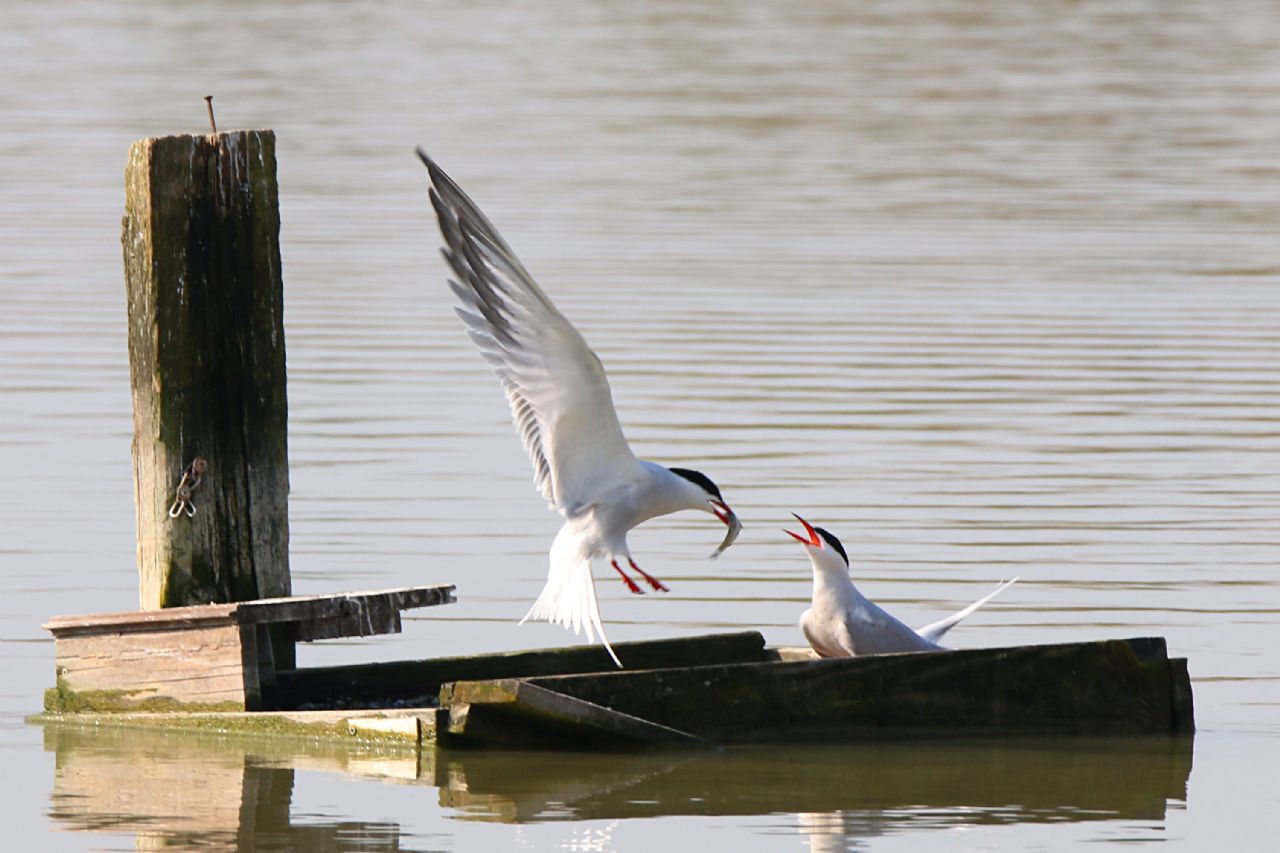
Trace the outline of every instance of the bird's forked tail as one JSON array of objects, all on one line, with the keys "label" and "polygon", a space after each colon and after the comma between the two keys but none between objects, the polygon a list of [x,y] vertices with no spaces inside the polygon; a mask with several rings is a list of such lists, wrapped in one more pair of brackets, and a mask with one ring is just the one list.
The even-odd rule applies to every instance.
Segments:
[{"label": "bird's forked tail", "polygon": [[950,616],[916,630],[919,635],[929,641],[935,643],[954,626],[988,602],[998,594],[1017,582],[1020,578],[1016,577],[1008,581],[1001,583],[990,593]]},{"label": "bird's forked tail", "polygon": [[607,639],[600,617],[590,560],[573,554],[565,554],[553,545],[551,557],[551,567],[547,581],[536,601],[521,621],[521,625],[532,618],[560,624],[578,634],[584,627],[589,642],[594,642],[596,633],[618,668],[624,667]]}]

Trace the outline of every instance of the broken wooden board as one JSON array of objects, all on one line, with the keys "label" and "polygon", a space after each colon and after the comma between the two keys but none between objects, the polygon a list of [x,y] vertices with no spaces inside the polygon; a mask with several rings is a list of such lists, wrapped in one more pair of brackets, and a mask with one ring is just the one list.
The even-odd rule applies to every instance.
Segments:
[{"label": "broken wooden board", "polygon": [[454,603],[454,586],[444,585],[331,595],[316,595],[119,613],[58,617],[43,626],[54,635],[58,685],[46,694],[47,711],[96,711],[153,709],[258,710],[279,705],[270,627],[282,625],[291,641],[400,632],[400,610]]},{"label": "broken wooden board", "polygon": [[567,748],[612,748],[629,749],[712,748],[716,745],[700,737],[537,686],[519,679],[484,682],[484,701],[472,705],[462,702],[451,702],[448,715],[448,738],[445,744],[481,741],[487,746],[506,744],[518,748],[534,736],[544,746],[555,744]]},{"label": "broken wooden board", "polygon": [[[507,653],[299,669],[278,673],[280,696],[287,707],[364,703],[388,704],[422,700],[434,703],[442,685],[448,682],[516,678],[594,672],[609,672],[618,669],[600,645],[578,646]],[[680,638],[616,643],[613,647],[628,670],[700,666],[734,663],[759,662],[776,659],[759,632],[750,631]]]},{"label": "broken wooden board", "polygon": [[[1142,638],[1082,643],[872,656],[825,660],[739,664],[645,671],[624,671],[532,678],[531,684],[724,744],[848,740],[890,736],[1018,734],[1179,734],[1194,731],[1190,684],[1184,660],[1169,660],[1163,638]],[[441,707],[450,711],[465,706],[471,715],[479,705],[507,702],[500,681],[447,684],[441,691]],[[534,749],[542,745],[537,730],[528,732],[522,745]],[[483,736],[459,732],[472,746],[486,746]]]}]

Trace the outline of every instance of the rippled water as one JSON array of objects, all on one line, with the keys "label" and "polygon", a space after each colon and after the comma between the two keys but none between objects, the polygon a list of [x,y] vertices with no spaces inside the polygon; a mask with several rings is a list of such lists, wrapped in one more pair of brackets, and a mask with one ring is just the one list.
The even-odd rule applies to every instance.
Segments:
[{"label": "rippled water", "polygon": [[[632,535],[633,553],[673,591],[636,598],[604,581],[601,606],[615,640],[758,626],[772,643],[794,644],[809,591],[806,559],[779,531],[794,509],[842,536],[863,590],[911,622],[927,623],[1014,573],[1024,580],[950,635],[965,647],[1160,633],[1191,665],[1200,727],[1190,779],[1147,787],[1142,810],[1088,799],[1097,781],[1124,772],[1097,751],[1042,801],[996,785],[998,803],[954,786],[916,788],[910,768],[1062,768],[1043,753],[1013,758],[992,748],[849,755],[849,797],[768,798],[819,764],[802,753],[756,763],[762,789],[717,810],[684,808],[688,782],[645,786],[652,807],[527,814],[537,825],[475,825],[473,803],[365,782],[348,765],[274,757],[288,772],[290,797],[247,775],[264,757],[172,745],[155,759],[197,768],[215,789],[266,816],[232,834],[278,850],[282,824],[340,826],[338,848],[382,849],[378,826],[396,824],[399,849],[550,848],[632,850],[690,840],[746,849],[887,847],[1058,847],[1075,841],[1261,845],[1278,830],[1273,768],[1280,753],[1276,516],[1280,506],[1280,115],[1280,11],[1264,2],[974,4],[941,0],[851,4],[687,3],[252,4],[77,3],[9,5],[0,35],[0,152],[6,190],[0,197],[0,567],[9,592],[0,608],[0,732],[11,837],[68,848],[129,848],[149,806],[107,805],[83,821],[62,808],[64,767],[108,753],[127,776],[156,753],[135,742],[50,737],[21,723],[52,679],[52,648],[38,625],[50,615],[135,606],[129,401],[118,225],[124,152],[135,137],[204,129],[203,94],[214,93],[221,126],[273,126],[279,135],[290,403],[292,566],[297,593],[455,581],[461,603],[411,620],[400,637],[304,648],[304,664],[543,646],[571,639],[557,627],[515,624],[539,589],[556,520],[535,494],[499,389],[453,319],[414,144],[424,144],[480,203],[607,364],[625,430],[642,456],[710,473],[748,524],[738,545],[714,564],[704,560],[722,532],[706,516],[659,519]],[[865,796],[855,783],[890,766],[903,795]],[[616,782],[583,771],[588,801]],[[197,829],[178,846],[227,837]]]}]

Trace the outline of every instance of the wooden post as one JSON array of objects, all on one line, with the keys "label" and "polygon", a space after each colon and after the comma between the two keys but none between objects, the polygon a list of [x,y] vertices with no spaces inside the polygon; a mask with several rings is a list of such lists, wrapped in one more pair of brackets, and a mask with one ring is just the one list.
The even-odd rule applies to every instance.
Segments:
[{"label": "wooden post", "polygon": [[[128,301],[129,345],[135,431],[133,445],[141,609],[230,602],[289,595],[287,498],[288,494],[286,382],[275,136],[270,129],[142,139],[131,146],[126,171],[126,205],[122,236]],[[175,499],[184,474],[198,456],[205,464],[188,502]],[[274,651],[278,667],[292,665],[292,642]]]}]

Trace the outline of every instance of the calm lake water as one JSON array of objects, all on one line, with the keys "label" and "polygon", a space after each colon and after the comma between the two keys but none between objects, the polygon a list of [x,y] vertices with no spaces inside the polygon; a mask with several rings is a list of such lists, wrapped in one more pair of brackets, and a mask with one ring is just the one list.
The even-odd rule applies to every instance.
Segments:
[{"label": "calm lake water", "polygon": [[[858,3],[477,3],[11,3],[0,28],[0,299],[0,673],[1,825],[12,849],[652,850],[660,845],[746,850],[1058,849],[1077,842],[1262,850],[1280,833],[1280,629],[1277,566],[1280,549],[1280,7],[1264,1],[974,4],[960,0],[880,0]],[[544,510],[497,385],[454,319],[414,144],[424,144],[478,201],[607,364],[624,427],[640,455],[710,473],[748,525],[737,545],[716,563],[704,560],[723,532],[707,516],[658,519],[632,535],[633,553],[673,591],[633,598],[616,582],[601,583],[602,610],[615,641],[755,627],[773,643],[797,644],[811,576],[803,552],[780,532],[793,509],[842,536],[862,590],[912,623],[931,622],[1015,573],[1024,579],[948,637],[963,647],[1159,634],[1191,664],[1199,729],[1192,749],[1164,741],[905,744],[675,758],[463,756],[420,765],[402,755],[215,740],[47,730],[23,724],[53,680],[53,646],[39,626],[50,615],[136,607],[128,381],[119,229],[125,150],[140,136],[202,131],[210,92],[222,127],[273,127],[278,135],[289,374],[293,583],[300,594],[453,581],[460,604],[414,616],[401,636],[303,648],[304,665],[540,647],[573,640],[552,625],[515,625],[541,587],[557,517]]]}]

